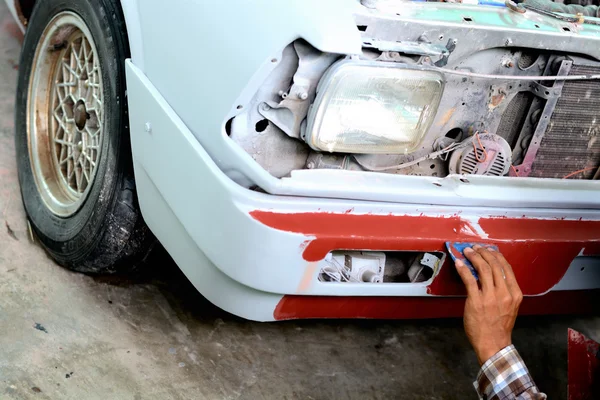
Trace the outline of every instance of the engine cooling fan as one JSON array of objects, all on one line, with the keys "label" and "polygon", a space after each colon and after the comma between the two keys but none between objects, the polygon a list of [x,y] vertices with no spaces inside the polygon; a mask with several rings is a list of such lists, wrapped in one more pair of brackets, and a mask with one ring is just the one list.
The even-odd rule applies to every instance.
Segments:
[{"label": "engine cooling fan", "polygon": [[512,152],[510,146],[506,140],[498,135],[491,133],[475,134],[463,142],[466,146],[460,148],[454,151],[451,156],[449,162],[449,172],[452,174],[474,174],[481,175],[502,176],[506,174],[510,168],[512,157]]}]

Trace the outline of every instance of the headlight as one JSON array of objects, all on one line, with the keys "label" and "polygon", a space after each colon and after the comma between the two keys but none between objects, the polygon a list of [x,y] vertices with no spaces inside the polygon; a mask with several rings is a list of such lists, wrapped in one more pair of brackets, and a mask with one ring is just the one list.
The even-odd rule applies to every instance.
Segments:
[{"label": "headlight", "polygon": [[404,66],[375,64],[371,62],[342,61],[332,66],[319,84],[317,97],[308,118],[306,141],[313,149],[331,152],[357,153],[404,154],[416,150],[431,124],[437,110],[443,89],[443,77],[435,71],[409,69]]}]

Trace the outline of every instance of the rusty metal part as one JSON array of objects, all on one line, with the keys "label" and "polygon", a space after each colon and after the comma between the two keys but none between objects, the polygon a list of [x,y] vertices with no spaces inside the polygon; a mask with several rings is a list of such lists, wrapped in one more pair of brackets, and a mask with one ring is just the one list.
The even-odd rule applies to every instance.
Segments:
[{"label": "rusty metal part", "polygon": [[[582,171],[569,179],[592,179],[600,162],[600,128],[596,111],[600,108],[600,82],[566,82],[562,90],[562,95],[557,103],[533,165],[530,176],[535,177],[562,178],[576,171]],[[570,73],[587,73],[597,71],[598,67],[585,66],[574,64]]]},{"label": "rusty metal part", "polygon": [[61,12],[52,19],[41,35],[34,59],[29,88],[27,116],[28,126],[29,152],[33,173],[39,193],[48,209],[57,215],[65,217],[74,214],[87,197],[95,178],[102,144],[104,111],[102,79],[96,47],[88,27],[79,16],[71,12]]},{"label": "rusty metal part", "polygon": [[16,12],[20,22],[25,26],[27,26],[29,18],[31,15],[36,0],[14,0],[14,4]]},{"label": "rusty metal part", "polygon": [[[532,166],[535,161],[543,139],[548,127],[555,108],[558,101],[558,97],[548,98],[543,109],[538,123],[524,156],[523,162],[519,165],[515,166],[510,171],[511,176],[518,176],[520,177],[529,176],[532,171]],[[573,64],[572,61],[563,59],[560,63],[560,68],[558,72],[558,76],[564,76],[568,75]],[[552,87],[552,90],[562,89],[565,83],[564,79],[559,81],[556,81]],[[551,68],[549,65],[547,68]]]},{"label": "rusty metal part", "polygon": [[519,13],[521,13],[521,14],[526,12],[526,8],[521,4],[517,4],[517,3],[511,0],[506,0],[505,3],[506,7],[512,11]]}]

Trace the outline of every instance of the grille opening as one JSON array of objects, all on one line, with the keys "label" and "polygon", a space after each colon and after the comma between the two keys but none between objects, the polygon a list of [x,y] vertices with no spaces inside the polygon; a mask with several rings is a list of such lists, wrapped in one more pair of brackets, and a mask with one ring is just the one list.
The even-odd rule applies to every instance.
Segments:
[{"label": "grille opening", "polygon": [[444,262],[446,257],[445,252],[435,251],[426,252],[420,251],[377,251],[355,250],[336,250],[329,253],[325,258],[317,279],[323,283],[352,283],[374,284],[389,283],[414,284],[426,282],[431,280]]}]

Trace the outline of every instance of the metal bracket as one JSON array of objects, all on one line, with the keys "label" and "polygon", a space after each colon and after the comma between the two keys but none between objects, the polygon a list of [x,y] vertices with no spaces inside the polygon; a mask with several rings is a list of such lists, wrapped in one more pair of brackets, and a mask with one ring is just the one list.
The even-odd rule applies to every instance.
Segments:
[{"label": "metal bracket", "polygon": [[[531,139],[522,163],[521,164],[510,169],[509,174],[512,176],[527,177],[531,172],[533,163],[535,159],[548,126],[552,115],[557,103],[559,96],[554,96],[548,98],[540,116],[537,126]],[[571,69],[573,62],[569,60],[563,60],[559,69],[558,76],[564,76],[568,75]],[[553,93],[556,90],[562,91],[565,81],[555,81],[554,85],[550,88],[546,88]]]},{"label": "metal bracket", "polygon": [[528,91],[539,97],[547,100],[553,98],[557,98],[561,96],[562,92],[562,85],[556,85],[556,84],[552,87],[548,87],[536,82],[530,82],[529,84]]}]

